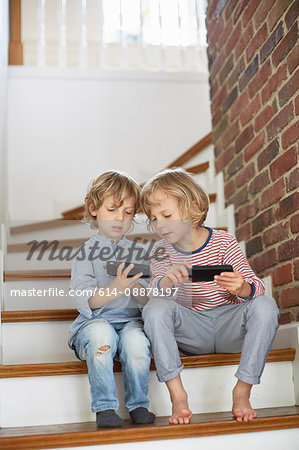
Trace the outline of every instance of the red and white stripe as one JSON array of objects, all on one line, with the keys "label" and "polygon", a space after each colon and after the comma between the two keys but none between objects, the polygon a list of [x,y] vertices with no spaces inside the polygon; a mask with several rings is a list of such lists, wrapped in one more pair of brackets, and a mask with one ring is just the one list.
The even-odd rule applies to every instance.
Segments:
[{"label": "red and white stripe", "polygon": [[[174,264],[192,262],[192,266],[199,265],[217,265],[228,264],[233,266],[236,270],[242,274],[245,281],[254,285],[255,291],[252,298],[265,293],[265,287],[263,281],[256,276],[245,257],[235,237],[229,233],[221,230],[213,230],[212,235],[209,241],[200,251],[190,254],[179,253],[167,240],[163,239],[156,243],[151,252],[151,263],[152,277],[150,283],[150,288],[157,288],[157,283]],[[190,309],[201,310],[208,310],[220,305],[241,303],[248,300],[243,298],[239,297],[220,287],[214,281],[208,282],[193,282],[189,280],[176,286],[178,289],[176,295],[171,298]],[[163,248],[165,252],[161,261],[161,256],[156,258],[155,253],[159,248]]]}]

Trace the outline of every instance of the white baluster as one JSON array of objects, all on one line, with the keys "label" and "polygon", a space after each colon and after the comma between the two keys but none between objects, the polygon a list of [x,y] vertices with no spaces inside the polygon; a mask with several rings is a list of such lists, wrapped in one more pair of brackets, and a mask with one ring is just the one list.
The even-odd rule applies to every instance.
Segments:
[{"label": "white baluster", "polygon": [[127,65],[126,56],[127,40],[124,32],[123,25],[123,13],[122,0],[119,0],[119,20],[120,24],[121,40],[121,67],[126,67]]},{"label": "white baluster", "polygon": [[160,41],[161,59],[161,69],[164,70],[165,68],[165,49],[163,35],[163,21],[161,8],[161,4],[160,0],[158,0],[159,21],[160,33]]},{"label": "white baluster", "polygon": [[177,14],[178,22],[179,38],[180,58],[180,66],[181,70],[184,70],[185,68],[185,47],[183,46],[182,31],[182,17],[180,4],[180,0],[177,0]]},{"label": "white baluster", "polygon": [[37,17],[38,23],[38,66],[45,66],[46,58],[46,41],[45,37],[46,31],[45,19],[46,15],[45,6],[45,0],[39,0],[38,5]]},{"label": "white baluster", "polygon": [[105,22],[103,6],[103,0],[99,0],[99,65],[102,69],[106,67],[106,46],[104,40],[104,32]]},{"label": "white baluster", "polygon": [[59,66],[61,67],[65,67],[66,65],[66,50],[67,46],[66,35],[66,0],[59,0],[58,11],[59,36],[59,43],[58,54]]},{"label": "white baluster", "polygon": [[88,52],[87,41],[87,28],[86,19],[87,13],[86,0],[80,0],[80,24],[81,28],[80,39],[80,54],[79,63],[80,67],[85,68],[87,67],[88,63],[88,57],[87,50]]},{"label": "white baluster", "polygon": [[140,0],[140,51],[141,63],[141,67],[144,68],[146,67],[146,47],[144,37],[144,29],[143,10],[143,0]]},{"label": "white baluster", "polygon": [[197,49],[198,65],[198,69],[200,72],[203,68],[203,53],[206,49],[207,43],[206,45],[205,28],[205,17],[204,2],[200,0],[199,4],[198,5],[198,0],[194,0],[195,12],[196,16],[196,20],[197,42]]}]

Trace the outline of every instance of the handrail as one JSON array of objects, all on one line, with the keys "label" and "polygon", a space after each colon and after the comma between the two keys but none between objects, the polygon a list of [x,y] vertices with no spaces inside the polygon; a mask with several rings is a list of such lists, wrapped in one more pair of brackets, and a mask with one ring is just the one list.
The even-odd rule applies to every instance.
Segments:
[{"label": "handrail", "polygon": [[[178,158],[166,168],[170,168],[176,166],[181,166],[187,162],[193,157],[203,150],[212,143],[212,133],[209,133],[189,149],[185,152]],[[84,210],[84,205],[82,205],[63,212],[62,215],[63,219],[76,219],[81,218]],[[194,167],[193,166],[189,172],[194,173]]]},{"label": "handrail", "polygon": [[10,31],[9,54],[9,65],[23,65],[23,44],[21,38],[21,0],[10,0],[9,4],[10,12]]}]

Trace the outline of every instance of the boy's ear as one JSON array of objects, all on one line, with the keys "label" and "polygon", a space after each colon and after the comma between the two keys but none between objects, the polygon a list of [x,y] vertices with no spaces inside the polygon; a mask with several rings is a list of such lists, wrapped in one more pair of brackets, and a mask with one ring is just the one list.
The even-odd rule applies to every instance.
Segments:
[{"label": "boy's ear", "polygon": [[91,203],[88,207],[89,211],[91,214],[91,215],[95,217],[96,215],[96,211],[94,209],[92,204]]}]

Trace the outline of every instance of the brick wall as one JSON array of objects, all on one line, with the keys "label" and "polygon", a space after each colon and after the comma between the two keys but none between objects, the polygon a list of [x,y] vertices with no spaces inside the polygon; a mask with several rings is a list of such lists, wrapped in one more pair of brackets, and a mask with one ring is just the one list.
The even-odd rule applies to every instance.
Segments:
[{"label": "brick wall", "polygon": [[290,0],[209,0],[207,10],[208,49],[210,72],[210,90],[216,165],[217,172],[224,171],[226,205],[233,204],[235,208],[236,236],[239,241],[245,240],[248,259],[255,272],[260,276],[272,275],[274,296],[281,310],[281,324],[299,320],[299,194],[298,189],[299,179],[298,154],[299,126],[298,122],[299,106],[299,97],[298,93],[299,75],[298,63],[299,59],[298,26],[299,2]]}]

